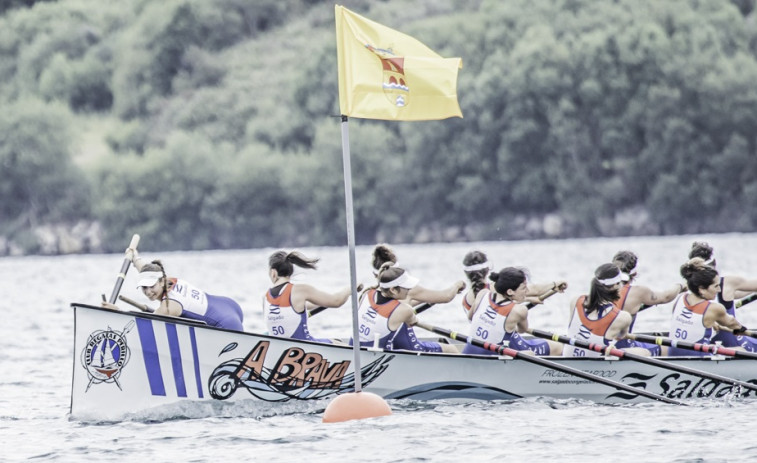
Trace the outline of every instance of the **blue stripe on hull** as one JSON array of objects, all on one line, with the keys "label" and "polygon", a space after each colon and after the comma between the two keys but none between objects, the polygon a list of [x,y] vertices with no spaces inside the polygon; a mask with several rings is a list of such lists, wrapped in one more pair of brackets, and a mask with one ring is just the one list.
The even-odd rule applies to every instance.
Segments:
[{"label": "blue stripe on hull", "polygon": [[152,322],[153,321],[136,317],[136,323],[142,348],[144,362],[150,388],[152,395],[162,396],[166,396],[165,386],[163,382],[156,340]]},{"label": "blue stripe on hull", "polygon": [[181,355],[176,326],[176,324],[165,324],[171,360],[172,369],[178,397],[187,397],[187,394],[183,371]]},{"label": "blue stripe on hull", "polygon": [[199,357],[197,346],[195,331],[195,327],[189,327],[190,338],[192,349],[194,369],[196,380],[198,395],[199,399],[204,397],[200,370]]}]

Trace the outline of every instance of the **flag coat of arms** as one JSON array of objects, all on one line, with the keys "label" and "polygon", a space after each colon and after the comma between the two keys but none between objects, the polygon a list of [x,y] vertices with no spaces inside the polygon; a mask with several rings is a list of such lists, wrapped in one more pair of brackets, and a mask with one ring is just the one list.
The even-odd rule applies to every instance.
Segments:
[{"label": "flag coat of arms", "polygon": [[462,58],[443,58],[416,39],[358,15],[339,5],[335,7],[340,111],[342,115],[359,118],[408,121],[445,119],[451,117],[462,117],[456,93],[458,69],[462,68]]}]

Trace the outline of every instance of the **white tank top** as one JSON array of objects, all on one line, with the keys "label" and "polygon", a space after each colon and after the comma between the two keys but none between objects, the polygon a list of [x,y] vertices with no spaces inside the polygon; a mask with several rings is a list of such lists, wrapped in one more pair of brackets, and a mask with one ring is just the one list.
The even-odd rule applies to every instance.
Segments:
[{"label": "white tank top", "polygon": [[394,309],[399,305],[398,301],[393,300],[383,304],[379,304],[375,302],[375,298],[378,293],[376,289],[368,291],[361,299],[358,312],[359,338],[361,343],[372,342],[376,339],[383,339],[394,333],[389,327],[389,318]]},{"label": "white tank top", "polygon": [[292,283],[285,283],[285,285],[281,290],[277,296],[272,296],[270,288],[266,293],[264,299],[264,311],[268,333],[274,336],[288,338],[297,337],[303,330],[301,327],[304,318],[302,313],[297,313],[292,306],[291,299]]},{"label": "white tank top", "polygon": [[190,312],[200,315],[205,315],[208,308],[208,302],[206,293],[184,280],[179,279],[175,279],[173,287],[168,292],[167,299],[178,302],[181,306],[183,311]]},{"label": "white tank top", "polygon": [[690,305],[686,297],[690,293],[685,293],[677,298],[674,304],[671,321],[669,337],[673,339],[689,342],[699,343],[703,342],[708,343],[712,335],[712,328],[705,328],[703,321],[704,316],[710,304],[710,301],[702,301],[694,305]]},{"label": "white tank top", "polygon": [[501,313],[496,308],[514,304],[510,302],[501,306],[496,305],[491,301],[492,293],[488,290],[481,290],[486,292],[485,296],[481,298],[479,304],[473,308],[475,311],[472,319],[469,333],[470,337],[496,344],[502,344],[506,335],[505,324],[508,316]]},{"label": "white tank top", "polygon": [[[600,345],[606,345],[604,335],[620,312],[619,308],[612,306],[607,306],[610,310],[597,320],[590,319],[585,315],[583,307],[585,296],[581,296],[577,300],[573,310],[567,333],[568,337]],[[573,346],[569,344],[564,344],[562,355],[566,357],[600,357],[604,354],[595,351]],[[591,330],[594,325],[594,331]]]}]

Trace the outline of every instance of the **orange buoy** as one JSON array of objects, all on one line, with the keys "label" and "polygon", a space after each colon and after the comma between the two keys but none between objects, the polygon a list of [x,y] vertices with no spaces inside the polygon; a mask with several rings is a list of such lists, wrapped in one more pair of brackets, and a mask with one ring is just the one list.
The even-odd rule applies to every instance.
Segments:
[{"label": "orange buoy", "polygon": [[345,393],[337,396],[329,403],[324,412],[322,422],[326,423],[341,422],[345,421],[386,416],[392,414],[391,409],[386,401],[381,397],[373,393],[360,391],[362,392]]}]

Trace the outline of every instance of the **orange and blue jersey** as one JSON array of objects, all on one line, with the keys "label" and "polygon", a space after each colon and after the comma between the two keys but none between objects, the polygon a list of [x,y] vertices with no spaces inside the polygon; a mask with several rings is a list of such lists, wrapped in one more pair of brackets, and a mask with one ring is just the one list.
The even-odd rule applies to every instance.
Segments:
[{"label": "orange and blue jersey", "polygon": [[[373,346],[374,342],[377,342],[379,348],[388,348],[398,331],[389,329],[389,319],[401,302],[397,300],[382,298],[380,292],[375,289],[371,289],[366,292],[361,299],[358,311],[359,337],[361,346]],[[355,341],[350,338],[350,346]]]},{"label": "orange and blue jersey", "polygon": [[[585,312],[584,303],[586,296],[584,295],[578,298],[573,309],[573,314],[567,331],[567,335],[590,343],[604,345],[609,345],[609,341],[606,337],[606,333],[621,311],[618,307],[613,304],[607,304],[601,307],[596,320],[589,319]],[[572,357],[599,357],[603,354],[597,352],[581,348],[566,344],[563,349],[563,356]]]},{"label": "orange and blue jersey", "polygon": [[[690,304],[688,300],[689,293],[684,293],[677,298],[674,304],[669,335],[671,339],[694,343],[710,344],[713,334],[713,329],[704,325],[703,319],[710,305],[710,301],[704,300],[694,304]],[[669,350],[669,356],[705,356],[711,354],[704,352],[697,352],[689,350],[677,348],[671,346]]]},{"label": "orange and blue jersey", "polygon": [[269,335],[270,334],[277,337],[297,339],[326,343],[331,343],[330,339],[322,339],[314,338],[309,332],[307,321],[307,315],[306,311],[299,313],[293,308],[291,300],[291,295],[294,285],[290,282],[271,288],[266,292],[264,302],[264,311]]},{"label": "orange and blue jersey", "polygon": [[[427,342],[419,341],[413,329],[404,323],[397,330],[390,330],[389,325],[389,319],[394,311],[400,306],[401,302],[397,300],[384,297],[376,288],[367,291],[361,299],[358,312],[359,332],[361,346],[372,346],[377,338],[379,348],[390,350],[404,350],[428,352],[442,352],[441,344],[434,342]],[[350,338],[350,346],[355,341]]]},{"label": "orange and blue jersey", "polygon": [[[507,343],[508,347],[519,351],[530,350],[539,355],[549,355],[550,350],[548,341],[542,340],[526,340],[516,331],[508,332],[505,327],[509,316],[516,304],[512,301],[496,302],[496,293],[490,291],[486,298],[482,298],[475,310],[471,323],[469,337],[493,344],[502,344]],[[461,353],[480,355],[497,355],[497,353],[471,344],[467,344]]]}]

